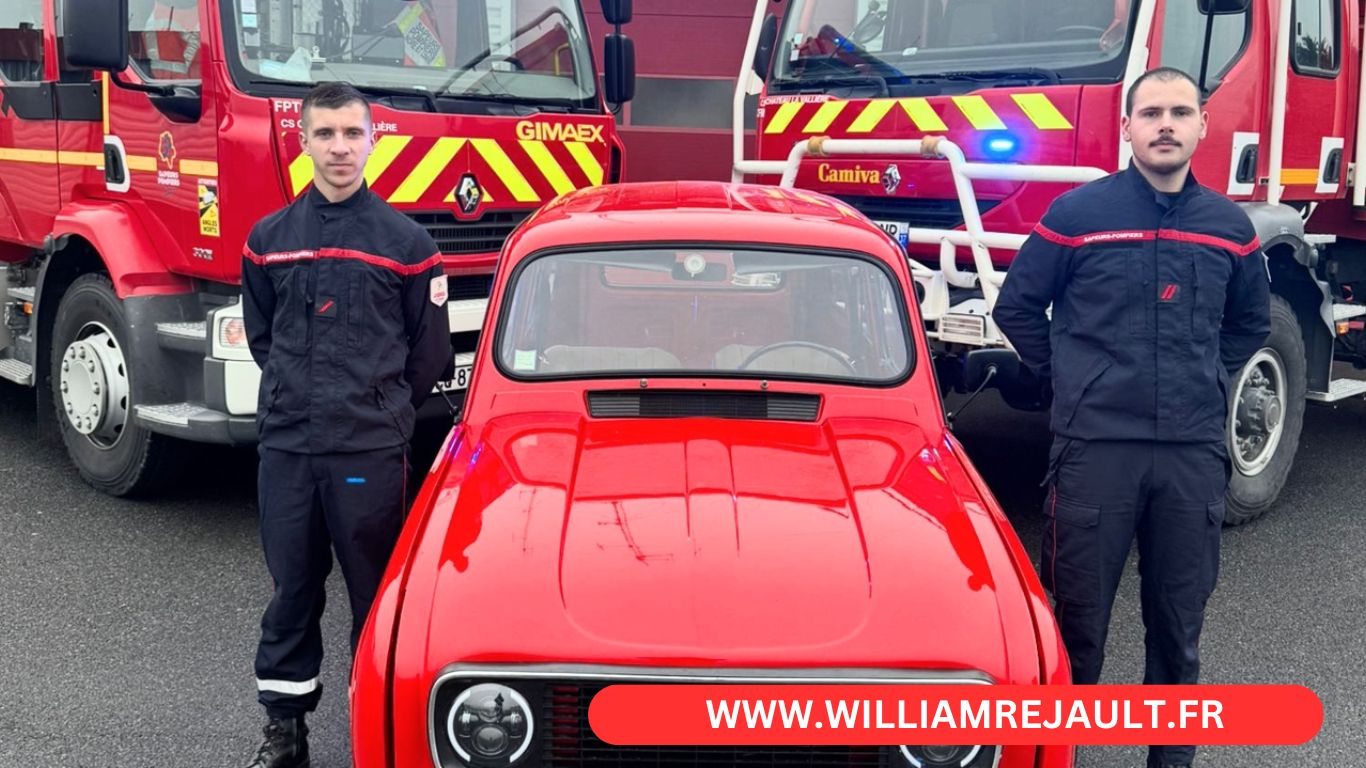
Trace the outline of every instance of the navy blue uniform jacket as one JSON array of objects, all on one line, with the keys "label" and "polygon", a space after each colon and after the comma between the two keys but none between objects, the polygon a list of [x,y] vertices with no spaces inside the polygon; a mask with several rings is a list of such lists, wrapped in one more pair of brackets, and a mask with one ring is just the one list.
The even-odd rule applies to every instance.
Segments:
[{"label": "navy blue uniform jacket", "polygon": [[244,316],[251,354],[262,369],[257,421],[260,443],[276,450],[312,454],[358,452],[402,445],[411,438],[416,408],[453,366],[444,276],[438,248],[424,229],[363,187],[341,203],[330,203],[313,186],[288,206],[259,221],[249,235],[242,265]]},{"label": "navy blue uniform jacket", "polygon": [[[1012,263],[992,315],[1027,367],[1042,377],[1050,377],[1054,392],[1050,426],[1057,435],[1087,440],[1224,441],[1229,381],[1264,342],[1270,330],[1268,274],[1255,231],[1246,214],[1229,199],[1198,184],[1192,176],[1175,199],[1159,193],[1132,167],[1069,192],[1054,202]],[[1051,323],[1044,311],[1052,303]]]}]

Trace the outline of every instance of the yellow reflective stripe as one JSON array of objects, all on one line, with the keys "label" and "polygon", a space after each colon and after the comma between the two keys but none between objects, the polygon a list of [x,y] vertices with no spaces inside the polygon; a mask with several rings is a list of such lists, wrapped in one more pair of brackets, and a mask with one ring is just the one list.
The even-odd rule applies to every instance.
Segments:
[{"label": "yellow reflective stripe", "polygon": [[482,157],[513,195],[514,199],[519,202],[538,202],[540,198],[497,142],[490,138],[471,139],[471,143]]},{"label": "yellow reflective stripe", "polygon": [[[77,166],[96,168],[102,167],[104,162],[103,153],[58,150],[0,147],[0,161],[6,161],[36,164]],[[151,157],[137,157],[131,156],[127,158],[129,168],[133,170],[156,170],[156,159]]]},{"label": "yellow reflective stripe", "polygon": [[953,96],[953,101],[976,130],[1000,130],[1006,127],[982,96]]},{"label": "yellow reflective stripe", "polygon": [[110,86],[109,71],[102,71],[101,76],[102,120],[103,128],[103,132],[106,136],[110,134],[109,97]]},{"label": "yellow reflective stripe", "polygon": [[381,136],[376,142],[364,170],[364,176],[367,184],[372,185],[388,168],[407,144],[411,141],[411,136],[390,135]]},{"label": "yellow reflective stripe", "polygon": [[776,112],[765,128],[765,134],[778,134],[784,132],[792,121],[796,116],[802,106],[802,102],[788,102],[781,105]]},{"label": "yellow reflective stripe", "polygon": [[289,171],[293,195],[298,195],[309,183],[313,179],[314,167],[310,156],[302,153],[290,164]]},{"label": "yellow reflective stripe", "polygon": [[424,158],[390,197],[388,201],[392,203],[408,203],[415,202],[421,198],[439,175],[443,172],[466,142],[465,138],[451,137],[440,137]]},{"label": "yellow reflective stripe", "polygon": [[871,100],[848,129],[848,133],[855,134],[869,133],[875,128],[896,103],[894,99]]},{"label": "yellow reflective stripe", "polygon": [[820,106],[815,115],[807,123],[803,129],[803,133],[816,133],[825,131],[842,111],[848,102],[842,101],[828,101]]},{"label": "yellow reflective stripe", "polygon": [[183,160],[180,163],[180,172],[189,175],[204,177],[217,177],[219,173],[217,162],[211,161]]},{"label": "yellow reflective stripe", "polygon": [[0,148],[0,160],[19,162],[45,164],[57,164],[57,154],[55,150],[22,149],[18,148]]},{"label": "yellow reflective stripe", "polygon": [[1308,169],[1283,169],[1281,173],[1281,183],[1284,185],[1317,185],[1319,178],[1319,170],[1310,168]]},{"label": "yellow reflective stripe", "polygon": [[1036,127],[1042,130],[1068,130],[1074,128],[1045,94],[1013,94],[1012,98]]},{"label": "yellow reflective stripe", "polygon": [[562,195],[574,190],[575,186],[570,180],[548,149],[544,142],[536,140],[523,140],[519,143],[558,195]]},{"label": "yellow reflective stripe", "polygon": [[920,131],[946,131],[947,127],[926,99],[917,97],[913,98],[904,98],[898,100],[904,110]]},{"label": "yellow reflective stripe", "polygon": [[[131,171],[156,172],[158,169],[157,165],[158,161],[157,158],[150,156],[138,156],[130,155],[126,157],[127,166]],[[310,166],[310,179],[311,177],[311,164]]]},{"label": "yellow reflective stripe", "polygon": [[572,141],[564,143],[568,150],[589,180],[592,186],[598,186],[602,184],[604,176],[604,170],[602,166],[585,143]]},{"label": "yellow reflective stripe", "polygon": [[103,167],[104,158],[102,153],[84,152],[74,152],[59,150],[57,154],[57,162],[62,165],[70,165],[90,167]]}]

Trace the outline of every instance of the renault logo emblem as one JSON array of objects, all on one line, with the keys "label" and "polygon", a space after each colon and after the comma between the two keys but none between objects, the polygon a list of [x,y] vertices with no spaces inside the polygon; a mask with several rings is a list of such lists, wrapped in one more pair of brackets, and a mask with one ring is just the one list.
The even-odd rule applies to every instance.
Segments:
[{"label": "renault logo emblem", "polygon": [[461,178],[455,196],[463,214],[472,214],[478,206],[482,197],[482,190],[474,177],[467,174]]},{"label": "renault logo emblem", "polygon": [[888,166],[882,177],[882,185],[886,194],[890,195],[895,193],[900,183],[901,178],[897,165],[893,164]]}]

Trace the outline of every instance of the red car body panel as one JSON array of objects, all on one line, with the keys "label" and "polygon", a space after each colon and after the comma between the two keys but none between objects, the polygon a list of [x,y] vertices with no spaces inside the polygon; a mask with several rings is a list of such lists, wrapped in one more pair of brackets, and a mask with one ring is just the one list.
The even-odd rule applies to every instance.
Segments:
[{"label": "red car body panel", "polygon": [[[765,391],[820,394],[820,412],[813,423],[719,419],[600,419],[589,417],[586,392],[640,387],[640,378],[521,381],[508,378],[493,361],[495,333],[483,333],[466,411],[436,462],[409,519],[357,654],[352,690],[356,766],[430,764],[428,699],[434,682],[452,663],[573,663],[631,667],[960,670],[1015,684],[1066,683],[1068,675],[1047,601],[1011,526],[945,425],[923,334],[912,333],[914,369],[902,382],[882,387],[770,380]],[[885,234],[839,202],[811,193],[699,182],[625,185],[574,193],[544,208],[511,238],[500,262],[488,322],[497,325],[509,279],[526,259],[548,250],[597,243],[709,243],[810,248],[812,242],[873,256],[891,269],[903,297],[913,295],[904,256]],[[760,391],[758,379],[650,378],[650,387]],[[1045,753],[1026,747],[1006,749],[1001,765],[1070,765],[1070,749]],[[907,303],[907,327],[921,328],[914,302]]]}]

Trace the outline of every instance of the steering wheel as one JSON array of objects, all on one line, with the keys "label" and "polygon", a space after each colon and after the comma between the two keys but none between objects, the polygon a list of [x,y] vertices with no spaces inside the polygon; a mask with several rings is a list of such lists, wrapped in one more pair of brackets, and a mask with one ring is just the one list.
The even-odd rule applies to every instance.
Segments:
[{"label": "steering wheel", "polygon": [[747,370],[753,363],[764,355],[777,350],[788,348],[800,348],[814,350],[830,357],[835,360],[852,375],[858,375],[853,364],[843,352],[833,348],[812,342],[795,340],[774,343],[763,346],[757,349],[745,358],[738,366],[736,370]]}]

